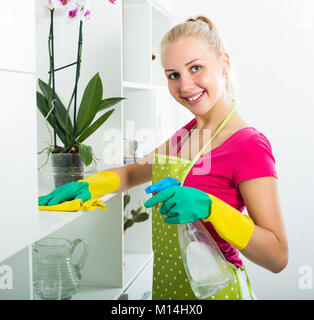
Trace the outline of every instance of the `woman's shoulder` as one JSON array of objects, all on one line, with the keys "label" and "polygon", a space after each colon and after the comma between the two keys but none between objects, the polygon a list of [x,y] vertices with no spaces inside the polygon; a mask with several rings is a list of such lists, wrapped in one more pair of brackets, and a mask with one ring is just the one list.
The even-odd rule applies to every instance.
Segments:
[{"label": "woman's shoulder", "polygon": [[276,162],[271,145],[267,137],[260,131],[253,127],[249,127],[242,129],[235,142],[233,150],[234,150],[234,155],[233,162],[234,166],[233,177],[236,185],[243,180],[270,176],[277,177],[276,168],[275,169]]},{"label": "woman's shoulder", "polygon": [[269,141],[267,137],[261,132],[253,126],[245,126],[243,127],[233,128],[233,130],[229,132],[224,136],[220,137],[220,142],[219,139],[212,143],[212,151],[222,153],[228,153],[228,156],[235,156],[235,157],[239,154],[243,156],[249,153],[258,153],[263,150],[272,153],[272,149]]},{"label": "woman's shoulder", "polygon": [[238,163],[247,162],[255,163],[262,162],[268,160],[273,163],[275,163],[275,159],[271,145],[266,135],[254,127],[250,126],[241,129],[234,134],[231,138],[229,144],[225,145],[225,151],[229,153],[230,157],[234,156],[234,161]]},{"label": "woman's shoulder", "polygon": [[240,142],[245,145],[250,144],[255,144],[259,142],[263,142],[268,144],[270,145],[269,141],[265,134],[260,131],[254,127],[253,126],[249,126],[244,128],[239,131],[240,134],[238,135],[239,141]]}]

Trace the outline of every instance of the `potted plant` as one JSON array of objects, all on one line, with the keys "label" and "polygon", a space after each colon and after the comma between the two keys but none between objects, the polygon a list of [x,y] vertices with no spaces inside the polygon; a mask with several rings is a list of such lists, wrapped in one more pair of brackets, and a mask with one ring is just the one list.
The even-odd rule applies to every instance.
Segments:
[{"label": "potted plant", "polygon": [[124,220],[124,232],[129,228],[135,223],[138,223],[146,221],[149,217],[149,215],[147,212],[143,211],[145,209],[144,208],[141,204],[137,209],[133,209],[130,211],[131,213],[131,217],[129,217],[129,212],[128,210],[126,213],[126,208],[128,204],[129,204],[131,200],[131,197],[128,193],[124,194],[124,213],[125,211]]},{"label": "potted plant", "polygon": [[[89,80],[84,92],[78,108],[77,96],[78,84],[81,66],[82,48],[82,34],[83,22],[90,17],[90,8],[87,0],[81,0],[77,1],[69,0],[48,0],[48,4],[50,11],[50,27],[48,43],[49,59],[50,70],[48,84],[39,78],[38,83],[40,91],[37,91],[37,107],[47,122],[53,129],[53,143],[39,153],[47,151],[47,160],[51,155],[52,161],[52,167],[54,175],[55,188],[63,184],[83,178],[84,166],[90,165],[93,159],[92,147],[82,143],[90,136],[110,117],[114,110],[114,108],[101,115],[96,119],[96,115],[120,102],[125,98],[117,97],[103,99],[103,84],[98,72]],[[55,69],[54,62],[54,30],[53,26],[54,18],[54,10],[62,7],[68,7],[68,19],[73,20],[80,17],[79,32],[79,37],[77,55],[77,61],[73,63],[63,67]],[[69,103],[65,106],[55,91],[55,72],[76,64],[75,85]],[[73,123],[69,115],[72,102],[74,103],[73,114]],[[62,146],[57,145],[57,136],[63,144]],[[115,1],[108,0],[112,3]]]}]

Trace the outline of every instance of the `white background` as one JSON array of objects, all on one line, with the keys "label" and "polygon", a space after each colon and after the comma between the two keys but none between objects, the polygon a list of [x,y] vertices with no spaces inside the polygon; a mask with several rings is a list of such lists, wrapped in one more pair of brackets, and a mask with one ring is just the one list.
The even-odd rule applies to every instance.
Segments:
[{"label": "white background", "polygon": [[314,100],[313,96],[314,78],[314,2],[303,0],[273,0],[261,1],[239,0],[218,0],[211,1],[201,0],[176,0],[176,12],[184,21],[188,16],[201,14],[208,16],[217,26],[224,41],[225,46],[231,57],[240,92],[240,101],[236,107],[243,118],[266,135],[272,146],[277,165],[280,200],[289,243],[289,264],[280,274],[274,274],[246,260],[245,261],[254,291],[259,299],[314,299],[314,288],[302,289],[299,285],[302,281],[301,269],[308,265],[307,271],[314,269],[314,167]]}]

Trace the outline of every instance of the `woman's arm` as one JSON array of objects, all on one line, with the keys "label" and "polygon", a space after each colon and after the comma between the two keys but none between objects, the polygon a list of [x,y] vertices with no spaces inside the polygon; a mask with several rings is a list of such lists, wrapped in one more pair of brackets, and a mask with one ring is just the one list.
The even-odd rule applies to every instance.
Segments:
[{"label": "woman's arm", "polygon": [[255,225],[253,233],[247,246],[240,252],[250,260],[259,265],[275,273],[282,271],[288,263],[288,244],[281,212],[277,189],[277,183],[275,177],[263,177],[254,179],[244,180],[239,183],[239,188],[247,209],[248,213]]},{"label": "woman's arm", "polygon": [[120,187],[114,192],[123,192],[131,188],[144,183],[152,180],[152,166],[154,159],[154,153],[162,152],[168,154],[170,149],[170,138],[168,140],[151,152],[135,162],[136,163],[126,165],[121,167],[109,169],[105,171],[110,171],[114,172],[118,174],[120,178]]},{"label": "woman's arm", "polygon": [[144,183],[152,180],[152,162],[154,151],[149,154],[145,156],[141,159],[132,164],[129,164],[121,167],[109,169],[105,171],[110,171],[114,172],[118,174],[120,178],[120,187],[114,192],[123,192],[133,187]]}]

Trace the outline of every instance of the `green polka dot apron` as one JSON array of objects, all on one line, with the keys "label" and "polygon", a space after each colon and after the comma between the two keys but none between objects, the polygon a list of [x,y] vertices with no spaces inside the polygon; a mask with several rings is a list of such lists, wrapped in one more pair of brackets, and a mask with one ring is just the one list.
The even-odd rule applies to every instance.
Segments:
[{"label": "green polka dot apron", "polygon": [[[153,289],[152,300],[199,300],[194,294],[189,282],[182,260],[178,235],[178,226],[175,224],[168,224],[164,222],[164,216],[159,213],[162,202],[152,208],[152,236],[154,256],[153,281]],[[155,183],[167,177],[172,177],[178,180],[183,184],[187,175],[211,141],[221,130],[230,118],[234,110],[234,106],[230,113],[219,127],[211,138],[192,161],[170,155],[155,153],[152,169],[152,183]],[[231,263],[227,262],[231,267],[235,275],[235,281],[225,288],[219,291],[213,295],[203,300],[224,300],[229,299],[234,300],[253,299],[253,295],[245,268],[238,268]],[[183,141],[195,127],[194,126],[181,141]]]}]

